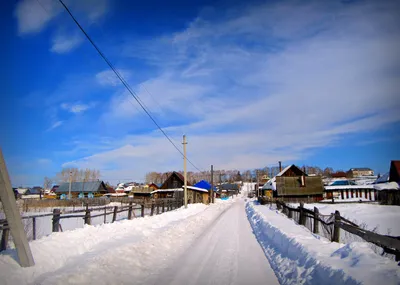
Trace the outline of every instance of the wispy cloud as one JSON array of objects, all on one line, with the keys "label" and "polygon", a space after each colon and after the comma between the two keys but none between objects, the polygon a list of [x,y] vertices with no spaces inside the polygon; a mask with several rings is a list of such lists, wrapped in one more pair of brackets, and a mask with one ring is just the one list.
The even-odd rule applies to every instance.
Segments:
[{"label": "wispy cloud", "polygon": [[89,109],[94,107],[97,104],[94,102],[92,102],[88,104],[84,104],[77,102],[79,103],[62,103],[60,106],[62,109],[72,113],[78,114],[76,113],[81,113]]},{"label": "wispy cloud", "polygon": [[49,131],[53,130],[55,129],[62,125],[64,121],[58,121],[54,123],[46,130]]},{"label": "wispy cloud", "polygon": [[[72,27],[59,20],[61,13],[64,9],[58,1],[48,0],[22,0],[17,3],[14,14],[17,19],[19,36],[28,34],[39,33],[47,27],[51,21],[58,21],[58,28],[67,31],[71,30]],[[81,16],[81,22],[86,28],[98,21],[108,11],[108,0],[87,0],[85,1],[66,1],[66,3],[73,12],[73,13]],[[61,54],[66,53],[73,50],[83,42],[83,38],[79,33],[72,34],[65,32],[61,32],[60,30],[53,35],[50,51]]]},{"label": "wispy cloud", "polygon": [[62,7],[60,6],[58,2],[50,0],[41,0],[37,1],[33,0],[24,0],[18,2],[15,11],[15,15],[18,21],[18,31],[20,35],[24,34],[33,33],[38,33],[54,18],[62,11]]},{"label": "wispy cloud", "polygon": [[50,49],[51,52],[58,53],[60,54],[69,52],[76,48],[81,44],[83,40],[83,36],[79,34],[75,34],[71,36],[64,35],[60,34],[57,34],[52,40],[52,46]]},{"label": "wispy cloud", "polygon": [[[122,84],[120,80],[115,73],[111,70],[105,70],[96,74],[96,79],[99,84],[102,85],[117,86]],[[129,80],[131,76],[131,72],[129,70],[119,69],[118,72],[125,80]]]}]

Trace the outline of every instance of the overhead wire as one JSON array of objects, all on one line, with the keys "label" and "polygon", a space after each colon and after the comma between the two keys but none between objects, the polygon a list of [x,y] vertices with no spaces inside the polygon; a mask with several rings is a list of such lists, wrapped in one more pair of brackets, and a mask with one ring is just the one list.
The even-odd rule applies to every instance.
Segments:
[{"label": "overhead wire", "polygon": [[193,162],[188,159],[167,134],[161,127],[142,103],[138,96],[132,89],[126,81],[118,71],[94,42],[77,20],[69,9],[62,0],[59,0],[60,3],[64,8],[78,27],[103,59],[116,75],[118,78],[136,101],[147,115],[153,122],[156,126],[173,146],[193,167],[199,171],[203,171],[196,167]]}]

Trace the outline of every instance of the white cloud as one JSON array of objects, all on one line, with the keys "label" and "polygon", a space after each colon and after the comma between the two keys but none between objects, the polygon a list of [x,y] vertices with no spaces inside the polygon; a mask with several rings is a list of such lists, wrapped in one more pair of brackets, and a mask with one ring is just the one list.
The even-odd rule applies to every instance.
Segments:
[{"label": "white cloud", "polygon": [[56,128],[57,128],[62,125],[64,121],[57,121],[51,125],[47,130],[48,131],[50,131]]},{"label": "white cloud", "polygon": [[62,8],[57,1],[49,0],[41,0],[37,1],[33,0],[24,0],[18,2],[15,11],[15,15],[18,21],[18,30],[19,34],[35,33],[39,32],[54,18],[62,11]]},{"label": "white cloud", "polygon": [[[328,7],[318,2],[300,7],[290,2],[285,4],[253,6],[249,8],[231,11],[214,18],[199,17],[184,31],[156,39],[153,44],[146,42],[151,48],[136,54],[150,63],[165,67],[164,73],[143,83],[150,92],[151,96],[140,86],[135,89],[141,98],[157,116],[161,124],[168,125],[172,118],[176,121],[165,129],[178,143],[183,133],[189,135],[188,157],[201,167],[208,168],[211,163],[218,168],[248,168],[259,167],[272,163],[305,159],[307,154],[317,148],[346,143],[347,134],[358,134],[360,138],[366,133],[400,121],[399,80],[400,60],[396,52],[400,49],[399,20],[396,16],[396,4],[389,2],[357,2],[350,4],[333,3]],[[118,171],[130,172],[143,177],[146,171],[181,169],[181,158],[164,137],[152,132],[133,137],[121,135],[113,150],[98,153],[73,162],[81,165],[104,166],[106,175],[117,175]],[[111,101],[110,111],[116,110],[121,114],[130,114],[129,119],[133,119],[136,113],[128,101],[121,100],[121,93],[117,93]],[[116,168],[112,170],[106,166],[117,164]],[[143,122],[136,117],[134,123],[139,124]],[[119,133],[124,134],[124,130],[119,128]],[[111,121],[113,116],[106,116]]]},{"label": "white cloud", "polygon": [[94,107],[97,104],[94,102],[92,102],[88,104],[74,103],[75,104],[63,103],[59,106],[63,109],[69,112],[77,114],[85,111],[89,109]]},{"label": "white cloud", "polygon": [[[97,80],[99,84],[104,85],[117,86],[122,84],[120,80],[115,73],[111,70],[105,70],[96,74],[96,80]],[[131,76],[131,72],[127,70],[120,69],[116,71],[127,81],[129,80]]]},{"label": "white cloud", "polygon": [[83,42],[83,38],[84,37],[77,33],[73,35],[69,35],[57,34],[52,40],[52,46],[50,50],[51,52],[58,53],[60,54],[69,52],[76,48]]}]

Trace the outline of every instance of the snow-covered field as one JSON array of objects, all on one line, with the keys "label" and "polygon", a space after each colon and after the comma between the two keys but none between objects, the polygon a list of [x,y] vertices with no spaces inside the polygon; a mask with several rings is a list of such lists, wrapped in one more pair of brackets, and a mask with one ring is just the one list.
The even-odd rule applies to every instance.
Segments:
[{"label": "snow-covered field", "polygon": [[[368,230],[374,230],[379,234],[395,236],[400,236],[400,206],[394,206],[374,204],[365,204],[361,203],[347,204],[322,204],[317,203],[313,204],[305,204],[304,207],[311,209],[318,208],[321,214],[325,214],[327,215],[333,213],[338,210],[342,216],[363,227]],[[299,204],[290,203],[297,208]]]},{"label": "snow-covered field", "polygon": [[367,285],[386,284],[400,284],[400,268],[397,263],[376,254],[366,243],[358,242],[347,244],[333,243],[312,233],[306,228],[297,224],[276,210],[249,202],[246,207],[247,213],[254,232],[281,284],[324,284],[328,285],[345,284],[363,284]]},{"label": "snow-covered field", "polygon": [[15,260],[15,250],[4,251],[0,256],[0,284],[123,284],[147,284],[146,282],[156,271],[160,271],[167,266],[167,261],[185,251],[192,241],[204,231],[208,226],[215,219],[237,199],[223,201],[216,199],[217,203],[209,206],[202,204],[190,204],[187,209],[182,208],[155,216],[119,221],[115,223],[96,226],[90,226],[84,225],[83,228],[51,234],[38,240],[29,242],[35,261],[35,267],[21,268]]}]

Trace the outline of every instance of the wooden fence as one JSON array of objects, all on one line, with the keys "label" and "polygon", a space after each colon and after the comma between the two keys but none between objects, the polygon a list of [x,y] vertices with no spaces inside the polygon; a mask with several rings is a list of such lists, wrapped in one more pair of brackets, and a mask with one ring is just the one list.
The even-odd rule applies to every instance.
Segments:
[{"label": "wooden fence", "polygon": [[314,210],[305,209],[302,202],[298,208],[290,207],[283,202],[278,200],[276,200],[277,209],[282,211],[288,218],[294,219],[297,223],[306,227],[315,234],[323,236],[334,242],[339,242],[340,236],[340,229],[357,236],[368,242],[369,242],[383,249],[384,253],[393,254],[396,261],[400,261],[400,237],[396,237],[378,234],[361,228],[356,224],[341,216],[339,211],[335,211],[335,213],[330,215],[324,215],[320,214],[318,208],[314,207]]},{"label": "wooden fence", "polygon": [[[159,214],[176,209],[183,206],[183,200],[171,199],[141,199],[135,203],[131,199],[127,205],[122,206],[110,206],[91,208],[86,203],[86,209],[81,210],[63,211],[58,208],[54,209],[52,213],[33,215],[21,217],[23,220],[32,219],[32,230],[33,240],[36,240],[36,219],[43,217],[52,216],[52,232],[56,232],[63,231],[59,220],[74,218],[82,218],[85,224],[91,225],[92,218],[104,216],[104,223],[106,223],[106,219],[108,215],[112,215],[112,223],[116,221],[118,213],[128,212],[128,219],[130,220],[136,217],[134,211],[136,210],[140,210],[140,217],[145,217],[145,208],[150,209],[150,216]],[[0,246],[0,252],[7,249],[9,238],[10,229],[6,220],[0,220],[0,231],[2,231]],[[104,211],[103,213],[95,214],[91,213],[97,211],[95,212]]]}]

